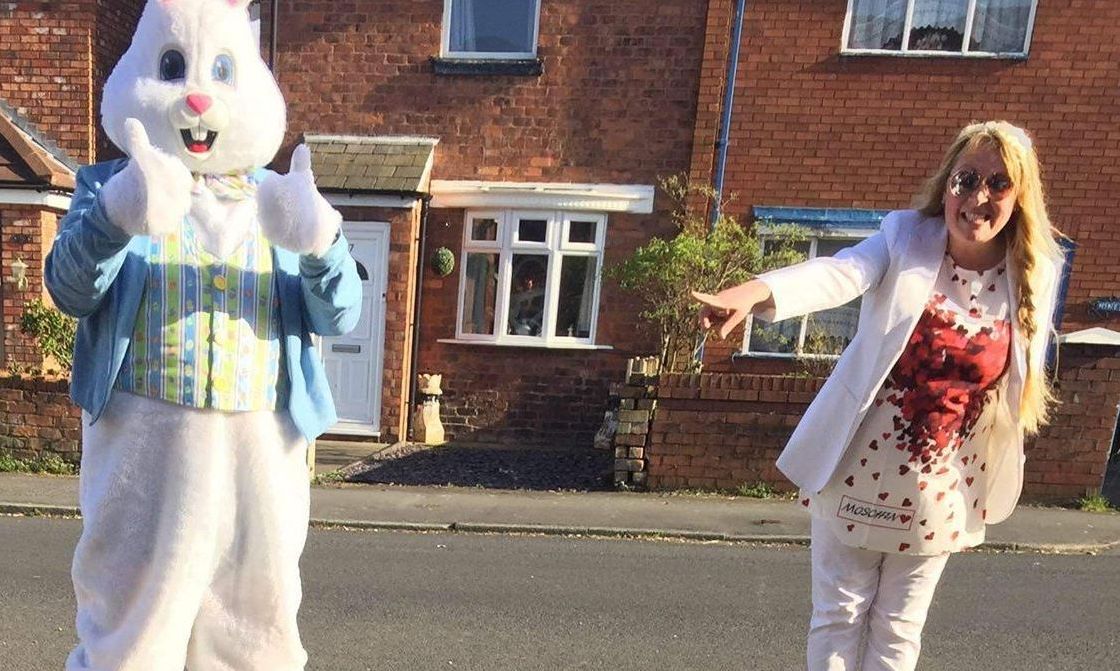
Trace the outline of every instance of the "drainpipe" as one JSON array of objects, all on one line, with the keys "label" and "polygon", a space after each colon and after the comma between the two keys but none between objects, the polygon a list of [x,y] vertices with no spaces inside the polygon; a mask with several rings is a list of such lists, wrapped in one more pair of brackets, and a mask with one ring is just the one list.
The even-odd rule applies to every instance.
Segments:
[{"label": "drainpipe", "polygon": [[429,221],[431,193],[421,194],[422,201],[421,206],[418,259],[413,299],[414,303],[411,362],[409,390],[405,412],[406,412],[405,435],[398,438],[401,442],[407,440],[413,428],[412,409],[417,395],[418,381],[418,376],[415,371],[419,369],[418,364],[420,341],[420,321],[422,302],[422,284],[425,266],[426,242],[426,233]]},{"label": "drainpipe", "polygon": [[277,45],[279,0],[271,0],[270,28],[269,49],[269,65],[274,77],[276,76]]},{"label": "drainpipe", "polygon": [[736,8],[733,22],[731,42],[729,52],[724,99],[722,109],[720,131],[716,145],[717,153],[716,168],[713,183],[715,196],[711,211],[710,223],[713,228],[720,215],[731,120],[739,59],[742,31],[746,8],[746,0],[736,0]]},{"label": "drainpipe", "polygon": [[[746,0],[736,0],[735,14],[733,19],[731,41],[729,48],[725,90],[721,113],[720,129],[715,147],[717,151],[716,165],[713,181],[714,196],[710,214],[710,225],[713,231],[721,215],[721,205],[731,121],[743,26],[746,8]],[[692,357],[695,364],[701,367],[705,353],[707,332],[703,332],[697,338]]]}]

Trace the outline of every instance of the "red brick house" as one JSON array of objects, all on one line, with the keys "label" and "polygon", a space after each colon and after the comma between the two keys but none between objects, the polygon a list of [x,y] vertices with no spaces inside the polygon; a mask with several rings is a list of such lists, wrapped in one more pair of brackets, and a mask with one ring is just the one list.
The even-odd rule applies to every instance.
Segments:
[{"label": "red brick house", "polygon": [[[808,226],[813,236],[805,252],[825,256],[874,232],[884,211],[906,206],[959,128],[973,120],[1007,119],[1031,131],[1043,163],[1051,218],[1071,240],[1064,301],[1055,320],[1063,341],[1055,372],[1062,400],[1051,425],[1031,446],[1026,488],[1033,496],[1066,496],[1099,490],[1116,427],[1120,385],[1120,305],[1115,298],[1120,294],[1120,227],[1108,195],[1120,190],[1120,88],[1120,45],[1109,37],[1120,16],[1120,4],[1107,0],[1061,3],[1026,0],[971,2],[964,0],[835,0],[794,3],[783,0],[752,0],[747,3],[730,133],[725,189],[739,194],[732,213],[757,220],[793,221]],[[814,387],[807,381],[737,381],[720,389],[689,389],[666,403],[653,440],[671,443],[648,450],[650,484],[657,486],[727,486],[756,479],[780,481],[772,462]],[[748,323],[742,337],[707,351],[708,371],[782,373],[798,367],[796,360],[836,350],[854,334],[854,305],[778,324]],[[712,0],[690,175],[699,182],[711,181],[729,47],[735,0]],[[758,435],[764,448],[742,457],[723,448],[728,435]],[[694,430],[700,421],[723,424],[724,435],[711,440]],[[701,417],[685,399],[704,400],[707,414]]]},{"label": "red brick house", "polygon": [[[44,295],[41,276],[42,261],[56,230],[57,220],[68,208],[77,165],[98,160],[108,146],[95,126],[95,111],[99,106],[99,87],[127,43],[140,11],[133,3],[80,0],[72,2],[11,2],[0,5],[0,261],[0,294],[3,306],[0,348],[0,364],[41,365],[34,347],[18,332],[19,317],[27,300]],[[26,263],[25,280],[19,281],[12,272]]]},{"label": "red brick house", "polygon": [[[651,352],[656,343],[636,330],[633,302],[597,274],[654,235],[672,232],[665,203],[653,190],[658,177],[684,172],[700,183],[712,180],[735,0],[544,2],[540,0],[384,0],[374,3],[264,0],[252,10],[261,18],[262,44],[288,101],[290,131],[284,154],[302,140],[311,145],[320,186],[341,211],[367,286],[366,320],[352,337],[322,344],[343,417],[338,432],[404,437],[416,372],[443,373],[443,423],[458,440],[587,446],[602,416],[609,383],[621,379],[627,357]],[[905,206],[956,130],[972,119],[1006,118],[1032,130],[1043,158],[1053,219],[1076,243],[1061,324],[1064,335],[1096,327],[1099,339],[1120,328],[1110,297],[1120,294],[1120,273],[1111,261],[1120,246],[1108,195],[1120,187],[1120,129],[1116,129],[1118,47],[1107,35],[1120,18],[1120,6],[1110,0],[1091,0],[1071,6],[1029,0],[750,0],[747,4],[730,134],[725,190],[738,194],[731,211],[744,218],[800,221],[816,231],[806,252],[823,255],[874,231],[884,210]],[[0,95],[13,106],[79,163],[107,156],[95,124],[96,93],[143,4],[138,0],[86,0],[64,14],[55,3],[11,3],[0,9]],[[1090,407],[1093,426],[1058,426],[1047,477],[1084,483],[1097,476],[1101,462],[1071,476],[1064,456],[1112,435],[1120,386],[1108,346],[1079,345],[1068,390],[1080,400],[1065,406],[1069,423]],[[849,317],[842,311],[772,327],[751,325],[742,343],[707,350],[709,371],[788,373],[795,355],[813,354],[812,322],[823,323],[841,344]],[[722,467],[697,457],[696,469],[667,473],[662,485],[725,484],[708,473]],[[445,276],[432,263],[440,247],[450,251],[455,267]],[[774,477],[758,468],[735,468],[740,482]],[[71,96],[59,113],[31,102]],[[78,35],[70,52],[48,40]],[[28,56],[19,42],[53,44]]]}]

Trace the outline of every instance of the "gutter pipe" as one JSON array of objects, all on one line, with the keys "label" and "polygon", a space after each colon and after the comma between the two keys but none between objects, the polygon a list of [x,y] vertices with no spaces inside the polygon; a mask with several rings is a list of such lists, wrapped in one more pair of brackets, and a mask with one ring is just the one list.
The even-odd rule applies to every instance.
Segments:
[{"label": "gutter pipe", "polygon": [[721,207],[732,113],[744,20],[746,9],[746,0],[736,0],[736,8],[733,22],[731,42],[729,50],[724,100],[722,107],[720,130],[716,144],[717,156],[713,186],[715,195],[711,210],[710,223],[713,229],[721,214]]}]

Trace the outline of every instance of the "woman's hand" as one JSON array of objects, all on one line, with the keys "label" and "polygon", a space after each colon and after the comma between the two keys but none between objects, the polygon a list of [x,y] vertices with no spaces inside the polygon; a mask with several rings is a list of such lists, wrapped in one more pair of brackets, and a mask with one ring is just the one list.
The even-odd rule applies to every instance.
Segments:
[{"label": "woman's hand", "polygon": [[719,337],[724,340],[735,327],[745,319],[748,314],[773,307],[773,298],[768,285],[758,280],[751,280],[743,284],[722,291],[714,295],[693,291],[692,296],[702,304],[698,319],[700,327],[705,330],[718,326]]}]

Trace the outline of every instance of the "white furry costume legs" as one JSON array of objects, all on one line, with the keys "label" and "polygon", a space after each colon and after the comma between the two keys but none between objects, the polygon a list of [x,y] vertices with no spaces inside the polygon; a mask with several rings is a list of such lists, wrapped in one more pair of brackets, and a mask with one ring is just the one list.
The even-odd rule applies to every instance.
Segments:
[{"label": "white furry costume legs", "polygon": [[[935,556],[914,556],[876,552],[850,547],[841,542],[827,526],[814,520],[811,529],[812,595],[813,608],[807,649],[808,671],[914,671],[921,647],[921,634],[936,587],[949,557],[948,553]],[[861,641],[865,649],[860,663]]]},{"label": "white furry costume legs", "polygon": [[284,412],[229,413],[194,409],[115,391],[102,418],[91,427],[85,416],[80,492],[84,528],[74,556],[73,577],[78,604],[77,629],[80,642],[67,661],[66,671],[182,671],[185,665],[189,671],[301,671],[307,660],[295,624],[301,593],[298,563],[305,542],[309,512],[309,486],[305,458],[306,442]]}]

